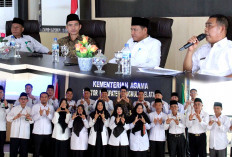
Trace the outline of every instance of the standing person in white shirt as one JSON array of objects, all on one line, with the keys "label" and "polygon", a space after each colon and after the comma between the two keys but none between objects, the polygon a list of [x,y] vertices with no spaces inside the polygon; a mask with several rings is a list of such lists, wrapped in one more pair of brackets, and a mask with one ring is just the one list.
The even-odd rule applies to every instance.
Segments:
[{"label": "standing person in white shirt", "polygon": [[90,113],[94,111],[93,105],[95,102],[94,100],[90,99],[91,93],[91,92],[90,88],[86,87],[87,88],[84,88],[83,98],[79,99],[77,102],[77,106],[81,104],[84,105],[87,116],[89,116]]},{"label": "standing person in white shirt", "polygon": [[[29,83],[25,85],[25,93],[27,93],[28,97],[28,99],[27,106],[31,108],[33,107],[33,105],[38,103],[38,98],[37,97],[32,95],[33,88],[32,84],[29,84]],[[15,101],[14,106],[20,105],[19,99]]]},{"label": "standing person in white shirt", "polygon": [[105,102],[102,100],[98,100],[97,105],[96,103],[95,111],[93,111],[90,115],[89,126],[91,127],[89,137],[88,144],[89,142],[89,150],[88,148],[89,153],[88,157],[106,157],[106,147],[108,143],[108,137],[109,139],[108,131],[107,127],[109,126],[110,116],[108,112],[105,107]]},{"label": "standing person in white shirt", "polygon": [[[132,17],[131,28],[131,37],[127,42],[131,51],[131,64],[132,66],[143,67],[153,67],[151,68],[157,67],[160,65],[161,51],[161,42],[158,40],[149,36],[148,32],[149,20],[145,18],[137,17]],[[115,63],[115,59],[111,59],[113,60],[110,60],[110,63]]]},{"label": "standing person in white shirt", "polygon": [[34,123],[33,122],[31,115],[31,108],[27,106],[26,105],[28,101],[28,97],[26,93],[22,92],[24,93],[21,93],[19,99],[20,105],[17,106],[12,108],[12,110],[8,113],[7,117],[7,121],[11,122],[10,142],[10,157],[17,157],[19,152],[20,156],[21,157],[27,157],[28,155],[28,147],[30,136],[30,124]]},{"label": "standing person in white shirt", "polygon": [[53,156],[56,157],[68,157],[69,143],[70,133],[70,129],[68,128],[68,124],[71,118],[71,115],[69,110],[68,109],[68,104],[66,99],[64,98],[63,97],[60,101],[60,103],[59,107],[54,114],[54,116],[52,120],[52,122],[54,125],[53,134],[52,132],[52,137],[54,140],[54,149]]},{"label": "standing person in white shirt", "polygon": [[44,92],[43,91],[40,95],[40,104],[37,104],[33,106],[32,111],[32,115],[34,122],[33,134],[34,140],[35,149],[34,152],[33,157],[39,157],[40,153],[41,147],[44,147],[45,152],[44,156],[46,157],[50,157],[51,151],[50,147],[51,142],[52,126],[51,122],[53,118],[54,113],[54,109],[52,105],[48,104],[48,93]]},{"label": "standing person in white shirt", "polygon": [[230,125],[230,121],[228,117],[224,115],[222,115],[222,103],[218,102],[215,102],[214,105],[214,111],[215,115],[210,117],[210,119],[207,129],[210,130],[209,147],[210,157],[226,157],[227,155],[227,149],[226,149],[228,144],[227,133],[229,131]]},{"label": "standing person in white shirt", "polygon": [[165,122],[164,126],[165,130],[169,130],[168,139],[168,145],[170,157],[185,157],[185,134],[184,136],[185,130],[185,117],[183,113],[178,112],[178,107],[179,109],[178,102],[174,100],[172,100],[171,99],[170,104],[171,113],[167,115],[167,119]]},{"label": "standing person in white shirt", "polygon": [[79,105],[77,108],[77,112],[73,114],[72,118],[69,122],[68,127],[72,129],[71,141],[71,145],[72,157],[87,157],[88,141],[88,132],[89,124],[88,122],[86,113],[83,105]]},{"label": "standing person in white shirt", "polygon": [[73,92],[72,88],[68,88],[66,92],[66,97],[68,104],[69,107],[68,108],[71,113],[77,112],[76,111],[76,104],[75,100],[72,100],[73,96]]},{"label": "standing person in white shirt", "polygon": [[0,85],[0,156],[3,157],[4,157],[4,145],[6,138],[6,116],[8,112],[9,114],[10,108],[7,102],[4,98],[4,90],[3,86]]},{"label": "standing person in white shirt", "polygon": [[[177,101],[178,105],[178,112],[180,113],[184,113],[184,108],[183,104],[182,104],[178,102],[179,100],[178,93],[176,92],[172,92],[171,95],[171,99],[169,100],[173,101],[171,100]],[[169,110],[169,113],[171,113],[171,110]]]},{"label": "standing person in white shirt", "polygon": [[108,114],[112,114],[112,113],[114,110],[113,101],[109,99],[107,89],[106,88],[102,88],[101,91],[101,96],[97,99],[99,100],[96,100],[94,104],[93,103],[93,108],[97,107],[96,106],[97,101],[100,100],[103,100],[105,103],[106,110],[110,113]]},{"label": "standing person in white shirt", "polygon": [[162,101],[161,99],[155,99],[155,105],[154,103],[155,111],[150,113],[149,116],[151,122],[150,137],[149,135],[150,145],[150,149],[151,157],[164,157],[165,153],[165,141],[166,141],[164,124],[167,118],[167,115],[164,113],[162,111],[163,106]]},{"label": "standing person in white shirt", "polygon": [[46,92],[47,92],[49,97],[47,98],[49,98],[48,103],[53,106],[54,110],[57,110],[59,106],[59,103],[57,98],[55,97],[54,92],[54,86],[52,85],[48,85],[47,88]]},{"label": "standing person in white shirt", "polygon": [[34,52],[47,53],[52,54],[50,53],[48,48],[44,46],[35,39],[29,35],[23,35],[24,27],[24,21],[22,19],[18,18],[14,18],[12,22],[11,31],[11,33],[13,34],[3,39],[6,40],[10,41],[12,35],[15,37],[15,41],[20,44],[21,44],[21,49],[18,51],[29,52]]},{"label": "standing person in white shirt", "polygon": [[144,112],[148,114],[149,113],[151,112],[150,105],[151,104],[147,101],[145,101],[144,96],[144,91],[142,90],[141,89],[138,93],[138,100],[133,103],[133,107],[137,106],[135,105],[139,103],[143,104],[144,108]]},{"label": "standing person in white shirt", "polygon": [[185,102],[184,107],[185,113],[187,114],[189,112],[193,112],[194,111],[193,104],[194,106],[194,101],[198,94],[197,93],[197,89],[191,89],[190,91],[190,95],[191,99]]},{"label": "standing person in white shirt", "polygon": [[[168,114],[169,112],[169,106],[167,102],[163,100],[163,96],[161,91],[159,90],[155,90],[155,99],[161,99],[162,101],[163,108],[162,111],[163,113]],[[152,106],[151,107],[151,111],[154,112],[155,110],[155,102],[154,100],[151,104]]]},{"label": "standing person in white shirt", "polygon": [[133,157],[147,157],[147,152],[149,148],[149,142],[147,130],[151,129],[150,128],[150,120],[146,113],[143,110],[143,105],[140,103],[138,103],[133,110],[132,114],[129,118],[130,128],[131,129],[130,136],[130,149],[132,152]]},{"label": "standing person in white shirt", "polygon": [[205,112],[202,109],[203,106],[202,101],[200,98],[195,98],[194,103],[194,112],[192,113],[188,113],[186,117],[186,126],[188,127],[189,137],[190,156],[193,157],[199,156],[200,157],[205,157],[207,156],[206,151],[206,134],[207,126],[209,122],[209,115]]},{"label": "standing person in white shirt", "polygon": [[109,152],[111,157],[128,157],[128,149],[129,143],[127,134],[127,130],[129,130],[128,118],[124,112],[124,111],[121,104],[117,104],[115,107],[115,109],[111,117],[109,126],[112,131],[112,132],[109,139],[109,143],[110,147],[109,148]]},{"label": "standing person in white shirt", "polygon": [[205,29],[206,39],[208,43],[202,46],[196,51],[195,50],[199,44],[199,42],[196,36],[194,36],[187,42],[191,43],[195,43],[193,45],[189,47],[183,64],[183,70],[190,71],[194,72],[193,73],[197,72],[201,74],[219,76],[224,76],[231,77],[232,75],[232,52],[231,54],[232,48],[232,41],[228,40],[226,36],[227,35],[228,21],[226,16],[222,15],[213,15],[211,16],[210,16],[205,25]]}]

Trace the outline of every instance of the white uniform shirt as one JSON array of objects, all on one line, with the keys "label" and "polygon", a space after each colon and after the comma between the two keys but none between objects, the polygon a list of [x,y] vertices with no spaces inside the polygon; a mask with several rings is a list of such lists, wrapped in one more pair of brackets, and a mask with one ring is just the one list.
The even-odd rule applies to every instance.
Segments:
[{"label": "white uniform shirt", "polygon": [[180,134],[185,133],[185,118],[184,114],[180,113],[177,113],[177,116],[175,116],[171,113],[172,114],[167,115],[167,120],[168,118],[173,119],[177,119],[179,120],[179,124],[177,125],[174,120],[171,120],[170,124],[167,124],[165,120],[164,126],[165,130],[168,130],[169,128],[169,133],[172,134]]},{"label": "white uniform shirt", "polygon": [[147,131],[148,130],[150,129],[150,124],[146,123],[145,125],[146,129],[145,133],[142,137],[141,135],[141,131],[138,131],[133,134],[132,132],[132,128],[133,129],[135,125],[132,122],[130,125],[131,132],[130,133],[130,149],[133,151],[144,151],[148,150],[149,146],[149,141]]},{"label": "white uniform shirt", "polygon": [[59,103],[58,99],[53,100],[51,97],[48,101],[48,104],[52,105],[54,109],[55,112],[59,107]]},{"label": "white uniform shirt", "polygon": [[[31,108],[27,106],[24,107],[26,108],[22,108],[21,105],[19,105],[17,106],[12,108],[10,112],[7,115],[7,121],[11,122],[11,128],[10,137],[13,138],[30,139],[30,124],[34,123],[32,122],[34,121],[28,121],[26,120],[26,116],[27,114],[31,114]],[[20,112],[22,115],[21,117],[14,120],[12,119],[19,114]]]},{"label": "white uniform shirt", "polygon": [[[37,104],[39,101],[38,97],[35,97],[35,100],[32,100],[32,99],[28,97],[28,101],[26,105],[27,106],[31,108],[33,107],[33,105]],[[16,106],[20,105],[20,103],[18,99],[17,99],[14,104],[14,106]]]},{"label": "white uniform shirt", "polygon": [[69,108],[68,108],[71,113],[74,113],[75,111],[76,110],[72,107],[76,106],[76,104],[75,100],[70,100],[72,101],[67,101],[69,105]]},{"label": "white uniform shirt", "polygon": [[[169,112],[169,107],[168,103],[162,100],[163,108],[162,112],[164,112],[166,114],[170,113]],[[155,106],[154,108],[155,101],[152,101],[151,104],[151,111],[154,112],[156,111]]]},{"label": "white uniform shirt", "polygon": [[136,100],[133,104],[133,107],[135,107],[137,103],[138,102],[138,103],[142,103],[143,105],[143,110],[146,114],[147,113],[147,109],[144,104],[144,102],[146,102],[146,103],[148,107],[149,110],[151,107],[149,102],[147,101],[141,101],[143,102],[137,101]]},{"label": "white uniform shirt", "polygon": [[[54,123],[54,130],[53,128],[52,138],[57,139],[55,140],[65,141],[63,140],[68,140],[70,136],[70,130],[67,125],[67,129],[66,127],[65,131],[63,134],[62,128],[60,124],[58,122],[60,116],[58,112],[56,112],[55,111],[54,116],[52,120],[53,125]],[[69,113],[67,113],[66,116],[65,123],[68,124],[71,118],[71,114]]]},{"label": "white uniform shirt", "polygon": [[5,108],[2,104],[1,102],[0,109],[0,131],[6,131],[6,116],[8,112],[9,114],[10,110],[9,105],[7,110],[6,108],[5,110]]},{"label": "white uniform shirt", "polygon": [[116,138],[113,134],[114,128],[118,127],[117,126],[115,123],[115,118],[113,115],[110,120],[110,122],[109,126],[112,131],[109,139],[109,145],[116,146],[120,146],[118,145],[124,146],[129,145],[129,143],[127,133],[127,129],[128,131],[130,127],[128,123],[127,125],[126,122],[123,127],[124,129],[124,131],[117,137]]},{"label": "white uniform shirt", "polygon": [[[41,104],[37,104],[32,107],[32,115],[34,122],[34,124],[33,133],[39,135],[48,135],[52,133],[52,128],[51,121],[53,117],[54,113],[54,109],[52,105],[46,104],[48,105],[44,106]],[[45,110],[48,110],[49,107],[50,112],[47,117],[46,112]],[[40,107],[43,112],[42,117],[40,114]]]},{"label": "white uniform shirt", "polygon": [[[94,128],[95,120],[90,117],[89,123],[89,127],[91,127],[88,141],[89,144],[95,146],[96,144],[97,132],[95,132]],[[109,125],[109,120],[111,118],[105,119],[102,132],[101,131],[102,145],[107,145],[109,136],[108,134],[108,130],[107,128]]]},{"label": "white uniform shirt", "polygon": [[[94,100],[90,99],[90,103],[88,106],[88,104],[83,98],[84,104],[83,103],[85,110],[85,111],[87,115],[88,115],[96,109],[94,107],[93,109],[93,104],[96,102]],[[80,104],[81,100],[80,98],[77,102],[77,106],[81,104],[81,102]]]},{"label": "white uniform shirt", "polygon": [[226,38],[224,38],[213,45],[213,48],[209,43],[202,46],[193,54],[192,59],[192,70],[193,72],[197,72],[201,74],[209,75],[222,76],[226,76],[232,74],[232,41],[231,41]]},{"label": "white uniform shirt", "polygon": [[[199,122],[199,121],[196,116],[197,115],[194,115],[192,120],[190,122],[189,117],[189,115],[192,113],[188,113],[186,117],[186,125],[188,128],[188,132],[194,134],[198,134],[205,133],[207,128],[207,126],[209,122],[209,116],[206,112],[205,113],[202,109],[200,115],[201,118],[201,122]],[[193,115],[195,112],[194,110]]]},{"label": "white uniform shirt", "polygon": [[[35,39],[32,37],[28,35],[23,35],[22,37],[15,39],[16,43],[22,44],[21,45],[21,49],[19,51],[27,52],[31,52],[26,48],[28,47],[30,48],[32,52],[36,51],[34,52],[44,53],[48,53],[49,51],[49,49],[48,48],[44,46]],[[10,41],[11,40],[11,36],[13,36],[12,35],[8,36],[5,38],[3,39],[6,40]],[[27,44],[27,46],[25,42],[29,42]]]},{"label": "white uniform shirt", "polygon": [[[162,112],[159,114],[158,115],[156,111],[151,113],[150,112],[149,117],[151,122],[151,126],[149,139],[152,141],[164,141],[166,140],[165,133],[164,123],[166,120],[167,119],[167,115],[166,114]],[[158,121],[155,125],[154,121],[155,117],[156,119],[159,118],[159,119],[162,118],[162,122],[163,121],[161,125],[160,125]]]},{"label": "white uniform shirt", "polygon": [[[178,102],[177,105],[178,103],[178,111],[179,113],[183,113],[184,114],[185,113],[184,106],[183,104],[182,106],[182,104]],[[170,110],[170,103],[169,105],[169,114],[173,112]]]},{"label": "white uniform shirt", "polygon": [[71,150],[87,150],[88,148],[88,130],[89,126],[88,121],[87,119],[83,120],[84,124],[84,126],[80,132],[79,134],[79,138],[73,131],[73,124],[74,120],[71,119],[69,122],[68,127],[71,128],[72,128],[71,139]]},{"label": "white uniform shirt", "polygon": [[[161,49],[161,42],[158,40],[149,36],[148,37],[138,42],[134,42],[132,37],[127,42],[131,51],[131,64],[132,66],[143,67],[149,67],[153,68],[158,66],[160,65]],[[110,63],[116,63],[115,58],[111,60],[110,59]]]},{"label": "white uniform shirt", "polygon": [[[110,99],[107,103],[105,100],[105,106],[106,110],[109,112],[110,116],[114,110],[113,101],[111,100]],[[93,109],[95,109],[96,105],[98,100],[97,99],[93,105]]]},{"label": "white uniform shirt", "polygon": [[[228,117],[223,115],[220,115],[217,119],[215,115],[210,117],[210,120],[214,120],[214,122],[210,127],[208,124],[207,129],[210,130],[209,145],[209,147],[210,149],[221,150],[226,148],[228,144],[227,133],[229,130],[230,125],[230,121]],[[221,123],[221,126],[217,126],[219,125],[216,123],[219,119]]]}]

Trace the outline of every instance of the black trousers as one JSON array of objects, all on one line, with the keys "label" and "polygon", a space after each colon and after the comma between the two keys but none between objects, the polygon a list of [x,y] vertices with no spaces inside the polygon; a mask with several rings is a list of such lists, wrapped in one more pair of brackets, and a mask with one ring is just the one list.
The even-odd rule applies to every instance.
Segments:
[{"label": "black trousers", "polygon": [[0,157],[4,157],[4,145],[6,138],[6,131],[0,131]]},{"label": "black trousers", "polygon": [[177,157],[185,157],[185,139],[184,134],[179,134],[177,135],[173,134],[169,134],[168,137],[169,137],[168,140],[168,144],[170,157],[176,157],[177,154]]},{"label": "black trousers", "polygon": [[20,156],[21,157],[27,157],[28,155],[28,145],[29,139],[12,138],[11,138],[10,139],[10,157],[17,157],[18,153]]},{"label": "black trousers", "polygon": [[131,151],[133,155],[133,157],[147,157],[147,151]]},{"label": "black trousers", "polygon": [[186,126],[185,130],[186,140],[185,145],[186,153],[186,157],[190,157],[190,153],[189,144],[189,136],[188,129]]},{"label": "black trousers", "polygon": [[54,148],[52,153],[53,155],[51,156],[56,157],[68,157],[68,155],[70,147],[70,141],[68,140],[62,141],[54,139],[52,140],[54,140],[53,145]]},{"label": "black trousers", "polygon": [[189,133],[189,139],[190,155],[192,157],[205,157],[207,156],[206,149],[206,135],[205,133],[199,134],[201,135],[197,134],[199,135]]},{"label": "black trousers", "polygon": [[41,135],[33,134],[35,150],[34,151],[33,157],[39,157],[40,153],[43,148],[44,151],[44,155],[42,156],[46,157],[50,157],[51,155],[52,146],[51,145],[51,135]]},{"label": "black trousers", "polygon": [[165,141],[150,141],[150,153],[151,155],[149,156],[154,157],[164,157],[165,155]]}]

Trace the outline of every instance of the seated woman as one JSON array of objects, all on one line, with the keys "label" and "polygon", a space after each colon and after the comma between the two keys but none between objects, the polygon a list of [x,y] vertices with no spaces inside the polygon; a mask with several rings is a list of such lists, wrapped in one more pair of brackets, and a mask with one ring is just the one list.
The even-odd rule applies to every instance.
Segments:
[{"label": "seated woman", "polygon": [[89,144],[89,157],[105,157],[106,155],[106,148],[108,140],[108,132],[107,128],[109,124],[110,115],[109,114],[105,107],[105,104],[103,100],[98,100],[97,105],[96,103],[95,111],[93,111],[90,115],[89,125],[91,128],[88,142]]},{"label": "seated woman", "polygon": [[130,135],[130,149],[132,152],[132,156],[135,157],[146,157],[147,155],[147,151],[149,148],[149,142],[148,135],[146,130],[149,130],[150,128],[150,120],[147,115],[143,110],[143,104],[139,103],[138,103],[135,107],[129,119],[130,127],[131,130]]},{"label": "seated woman", "polygon": [[68,124],[70,120],[71,116],[71,115],[68,109],[68,104],[66,99],[64,98],[62,98],[60,102],[60,103],[59,107],[55,113],[53,118],[52,121],[54,125],[54,129],[52,135],[53,140],[54,138],[54,149],[53,154],[54,152],[54,157],[68,157],[69,144],[70,130],[68,127]]},{"label": "seated woman", "polygon": [[69,123],[68,126],[70,128],[72,128],[71,143],[72,157],[83,157],[87,156],[86,151],[88,148],[88,131],[89,125],[87,120],[87,116],[83,105],[79,105],[77,108],[77,112],[73,114],[72,118]]},{"label": "seated woman", "polygon": [[110,124],[109,126],[112,131],[111,136],[110,134],[109,145],[110,145],[109,149],[109,156],[112,157],[128,157],[128,149],[129,143],[127,134],[127,130],[129,130],[129,125],[127,122],[127,118],[125,114],[121,104],[117,104],[111,117]]}]

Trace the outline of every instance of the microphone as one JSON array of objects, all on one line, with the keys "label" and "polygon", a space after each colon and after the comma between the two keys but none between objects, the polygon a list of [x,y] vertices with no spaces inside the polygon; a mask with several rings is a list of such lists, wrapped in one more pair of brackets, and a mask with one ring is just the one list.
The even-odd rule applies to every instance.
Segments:
[{"label": "microphone", "polygon": [[[192,43],[188,42],[188,43],[184,45],[184,46],[179,49],[179,51],[181,51],[188,48],[194,44],[195,43]],[[201,34],[197,36],[198,41],[199,41],[203,40],[206,36],[206,34]]]}]

